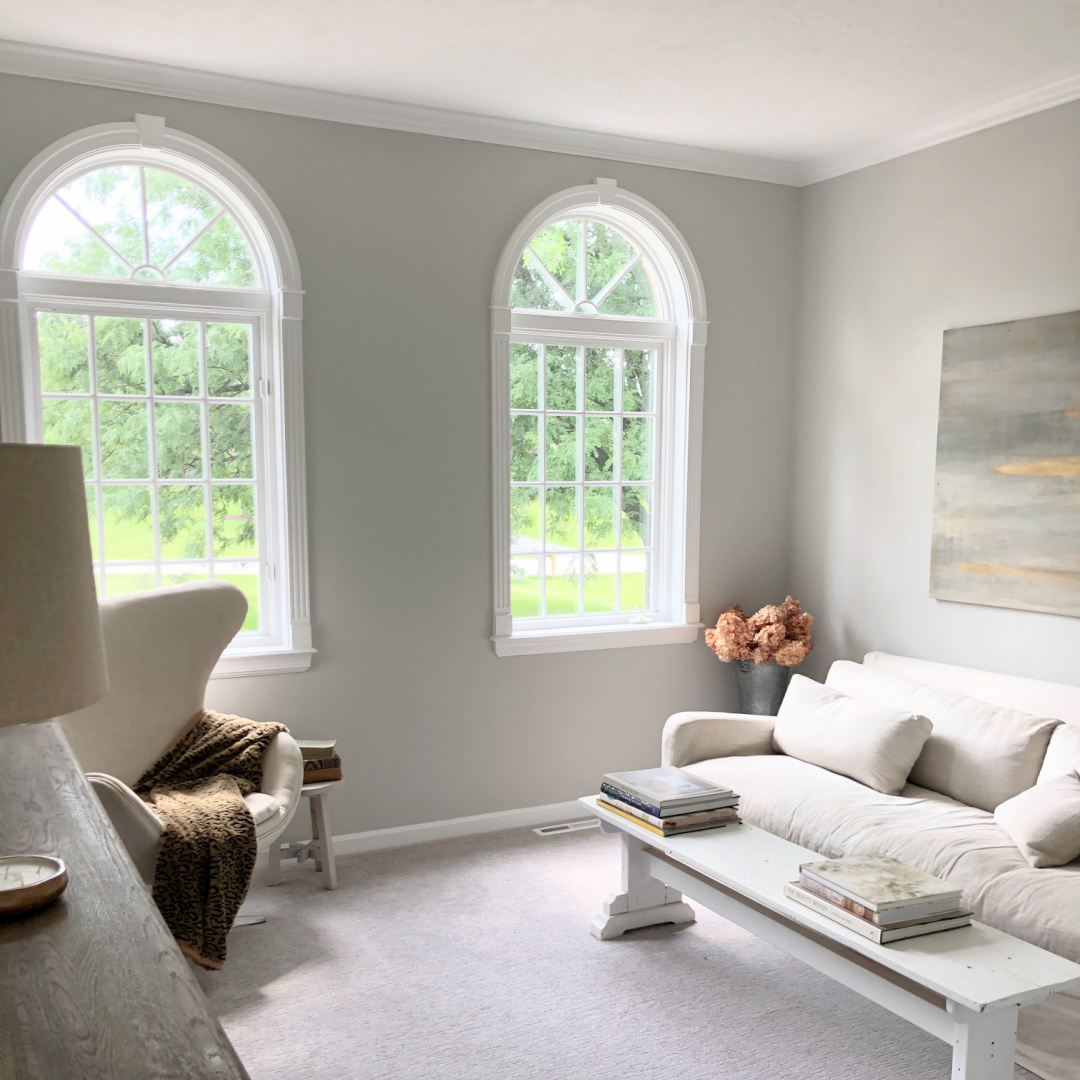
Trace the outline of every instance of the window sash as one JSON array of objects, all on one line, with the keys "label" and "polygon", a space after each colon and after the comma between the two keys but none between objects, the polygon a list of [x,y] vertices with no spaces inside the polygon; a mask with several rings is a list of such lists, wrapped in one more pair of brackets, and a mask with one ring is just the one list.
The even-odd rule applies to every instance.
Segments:
[{"label": "window sash", "polygon": [[[84,481],[88,490],[95,490],[98,530],[94,575],[102,578],[110,571],[146,569],[160,585],[170,566],[205,565],[212,580],[218,568],[230,563],[258,564],[260,629],[239,631],[228,648],[239,650],[279,647],[286,638],[285,616],[275,584],[276,568],[285,544],[280,525],[279,494],[271,475],[276,435],[267,405],[266,350],[268,346],[266,320],[259,307],[271,308],[268,295],[258,294],[262,304],[237,308],[208,304],[210,290],[200,290],[204,302],[198,306],[178,304],[174,295],[150,306],[140,299],[99,299],[86,296],[62,296],[57,289],[55,295],[27,297],[26,310],[31,358],[32,401],[27,433],[29,441],[41,441],[44,436],[43,403],[53,400],[141,402],[147,404],[149,478],[107,479],[101,476],[101,433],[95,409],[92,422],[94,476]],[[155,393],[149,339],[147,343],[147,393],[124,395],[98,393],[94,376],[96,360],[92,333],[90,339],[91,390],[87,393],[42,391],[37,317],[39,312],[161,320],[246,324],[251,327],[251,396],[243,398],[207,394],[205,349],[200,347],[201,395],[168,395]],[[206,514],[207,557],[187,559],[162,556],[157,506],[159,489],[171,486],[199,486],[211,492],[213,487],[243,484],[244,480],[210,477],[208,410],[212,404],[242,404],[251,406],[252,474],[256,508],[256,557],[212,556],[212,514]],[[150,487],[154,559],[107,560],[105,556],[103,492],[106,488],[136,484]],[[158,402],[199,404],[204,410],[201,423],[204,476],[198,479],[156,477],[155,406]],[[152,283],[149,288],[159,294],[189,291]],[[230,300],[238,290],[212,290]],[[124,292],[108,282],[108,292]],[[102,595],[107,595],[107,583],[103,581]],[[63,285],[80,281],[64,278]]]},{"label": "window sash", "polygon": [[[584,445],[578,437],[576,479],[568,482],[545,479],[545,447],[540,439],[537,467],[538,480],[509,481],[509,489],[538,488],[541,550],[518,557],[540,559],[541,607],[545,598],[548,575],[543,570],[542,561],[551,557],[546,544],[546,514],[545,491],[547,487],[573,487],[578,490],[578,548],[564,553],[586,555],[613,552],[617,554],[616,607],[621,600],[622,554],[644,554],[650,561],[650,604],[639,611],[584,612],[584,567],[578,573],[578,605],[583,610],[574,614],[511,615],[514,629],[522,631],[582,627],[621,626],[667,622],[668,618],[670,529],[671,456],[666,448],[671,394],[673,340],[640,333],[633,337],[585,334],[578,332],[531,334],[513,322],[508,344],[567,346],[583,350],[590,348],[651,351],[656,355],[652,409],[646,413],[627,413],[622,410],[622,367],[615,377],[617,410],[586,411],[582,384],[578,389],[580,409],[546,409],[546,364],[538,357],[538,409],[508,409],[508,416],[574,416],[583,424],[585,417],[609,417],[615,419],[619,478],[608,481],[584,478]],[[614,489],[647,485],[653,488],[652,529],[651,543],[640,548],[622,548],[621,506],[616,509],[616,548],[586,548],[582,499],[586,488],[610,487]],[[648,481],[623,480],[621,473],[621,419],[639,417],[653,419],[653,478]],[[579,374],[579,385],[584,383],[585,373],[583,362]],[[565,316],[575,320],[582,317],[568,312]],[[653,320],[621,320],[640,324]],[[512,568],[514,555],[511,551],[508,565]],[[512,320],[521,313],[514,310]]]},{"label": "window sash", "polygon": [[144,304],[155,308],[170,307],[178,309],[222,309],[251,312],[270,313],[273,308],[273,298],[270,293],[255,288],[100,279],[19,271],[20,295],[31,302],[55,299],[64,302],[80,301],[109,303]]},{"label": "window sash", "polygon": [[[550,340],[552,344],[569,343],[569,338],[612,343],[609,347],[636,347],[620,344],[626,341],[648,342],[652,345],[671,341],[676,337],[677,327],[673,321],[659,318],[604,315],[593,315],[577,312],[553,312],[518,309],[510,309],[510,330],[514,340],[525,340],[518,335],[531,335],[530,340]],[[637,347],[651,347],[643,344]]]}]

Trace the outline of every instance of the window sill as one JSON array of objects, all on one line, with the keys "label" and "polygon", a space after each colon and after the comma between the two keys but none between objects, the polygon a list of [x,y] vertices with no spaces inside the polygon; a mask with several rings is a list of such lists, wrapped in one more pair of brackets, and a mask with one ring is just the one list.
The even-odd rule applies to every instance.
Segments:
[{"label": "window sill", "polygon": [[668,644],[686,644],[694,642],[698,636],[700,624],[655,623],[646,625],[585,627],[569,629],[520,631],[508,637],[492,637],[496,655],[506,656],[583,651]]},{"label": "window sill", "polygon": [[211,679],[243,677],[274,674],[298,673],[308,671],[315,649],[279,649],[273,650],[241,651],[227,652],[220,658],[211,675]]}]

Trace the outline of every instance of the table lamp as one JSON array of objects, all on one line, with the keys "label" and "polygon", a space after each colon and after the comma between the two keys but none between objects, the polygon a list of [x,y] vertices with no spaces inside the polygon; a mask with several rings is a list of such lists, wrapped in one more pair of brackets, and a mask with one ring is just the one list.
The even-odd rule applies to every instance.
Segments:
[{"label": "table lamp", "polygon": [[[77,447],[12,444],[0,444],[0,727],[51,719],[84,707],[100,699],[108,688],[103,641],[94,582],[81,449]],[[0,914],[20,913],[57,897],[68,880],[62,862],[49,856],[21,855],[0,858]]]}]

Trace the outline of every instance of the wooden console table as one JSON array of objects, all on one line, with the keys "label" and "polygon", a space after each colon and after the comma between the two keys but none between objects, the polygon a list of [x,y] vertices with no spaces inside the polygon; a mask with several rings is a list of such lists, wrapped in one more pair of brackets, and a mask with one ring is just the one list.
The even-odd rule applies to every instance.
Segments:
[{"label": "wooden console table", "polygon": [[0,923],[0,1080],[248,1080],[248,1076],[74,757],[59,726],[49,723],[0,729],[0,855],[38,853],[63,858],[71,881],[60,900],[34,914]]}]

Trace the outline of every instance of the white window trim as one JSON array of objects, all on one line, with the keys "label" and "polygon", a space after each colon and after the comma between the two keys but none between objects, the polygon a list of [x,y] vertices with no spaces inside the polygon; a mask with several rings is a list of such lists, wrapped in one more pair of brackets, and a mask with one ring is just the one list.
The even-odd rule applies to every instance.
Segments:
[{"label": "white window trim", "polygon": [[[100,125],[76,132],[48,146],[22,170],[0,205],[0,433],[6,442],[28,442],[36,438],[40,397],[31,314],[35,307],[67,299],[90,310],[122,294],[127,304],[172,308],[180,314],[205,308],[212,290],[216,300],[224,294],[238,313],[260,320],[267,339],[263,380],[265,425],[273,427],[273,465],[268,474],[274,500],[272,557],[260,550],[260,559],[273,558],[269,572],[279,587],[273,600],[280,608],[278,640],[271,644],[250,644],[241,639],[228,647],[212,673],[214,678],[307,671],[313,654],[310,618],[302,368],[302,290],[296,252],[284,221],[263,189],[240,165],[200,139],[166,127],[163,118],[139,114],[132,122]],[[98,159],[125,152],[188,176],[217,193],[247,238],[266,288],[258,291],[134,282],[104,282],[19,271],[19,259],[26,236],[40,206],[67,178],[91,168]]]},{"label": "white window trim", "polygon": [[[564,190],[541,203],[521,222],[502,253],[492,291],[492,418],[494,651],[505,656],[694,642],[700,628],[699,582],[702,391],[707,324],[704,288],[692,252],[672,222],[647,201],[617,188],[615,180],[599,179],[593,184]],[[551,343],[568,330],[588,332],[618,348],[653,338],[669,345],[667,401],[660,450],[668,488],[658,524],[665,531],[666,564],[660,574],[668,616],[662,621],[609,623],[528,623],[515,629],[510,607],[510,440],[509,345],[534,331]],[[513,275],[526,244],[547,224],[576,214],[606,221],[630,236],[652,261],[660,279],[666,318],[652,320],[552,312],[513,312],[508,303]]]}]

